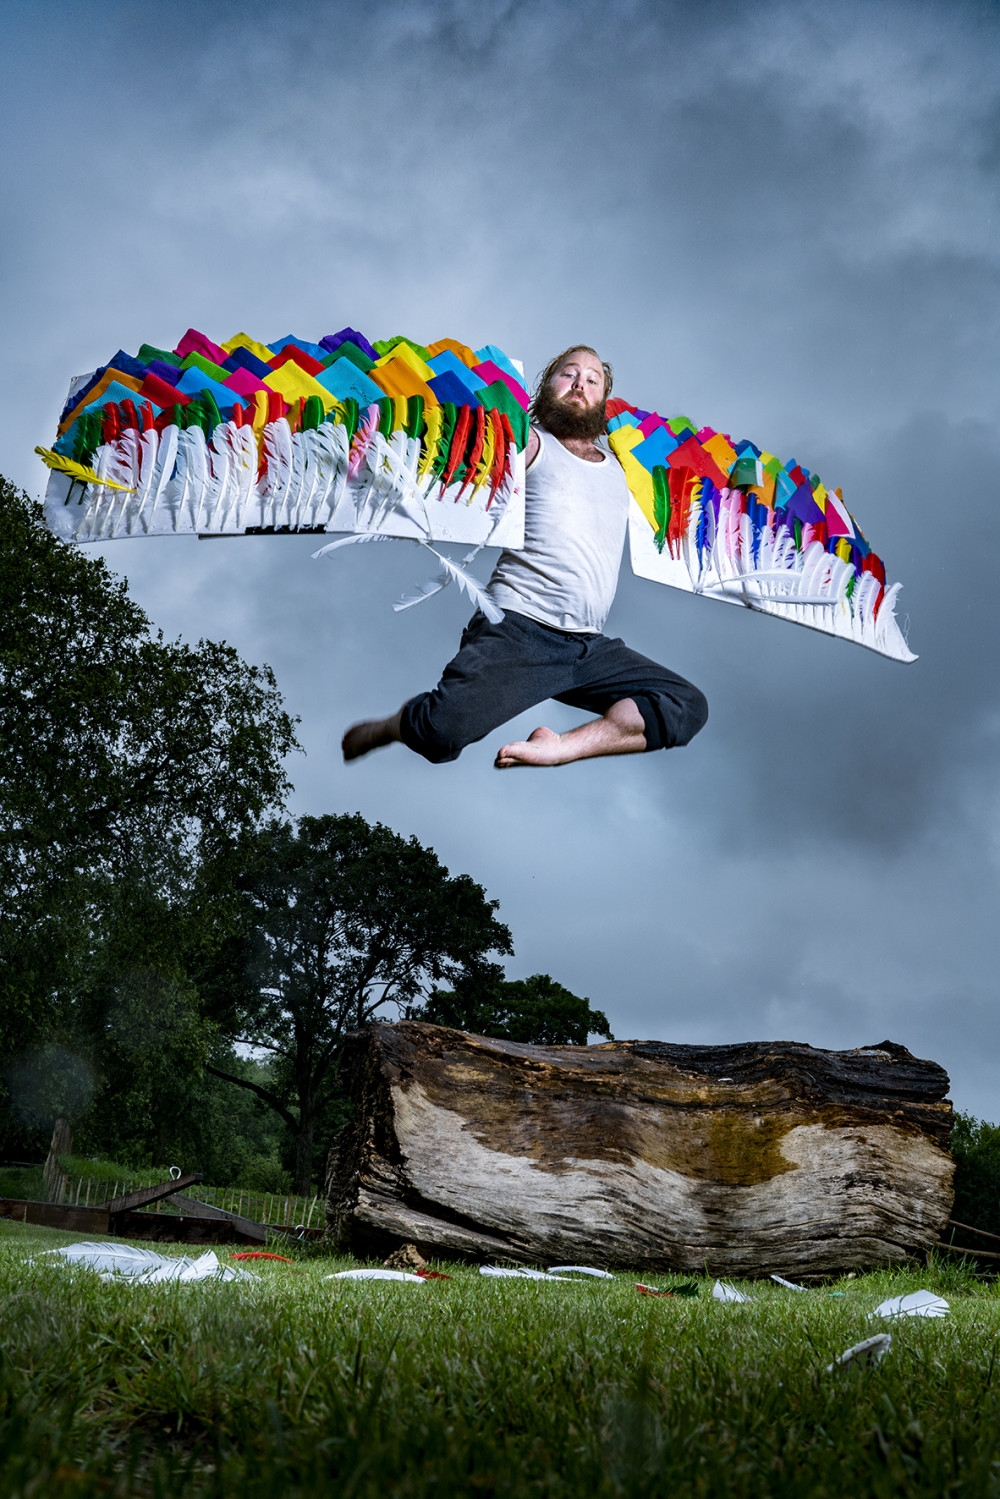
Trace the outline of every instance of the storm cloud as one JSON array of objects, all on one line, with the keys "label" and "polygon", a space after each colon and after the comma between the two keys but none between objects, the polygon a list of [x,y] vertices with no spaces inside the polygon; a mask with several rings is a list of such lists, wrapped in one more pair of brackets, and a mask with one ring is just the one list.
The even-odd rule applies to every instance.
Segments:
[{"label": "storm cloud", "polygon": [[[3,8],[0,289],[4,334],[0,471],[35,494],[45,486],[32,446],[50,441],[69,377],[145,340],[171,348],[189,324],[212,336],[317,337],[348,323],[370,336],[496,342],[534,369],[576,338],[612,359],[617,394],[757,442],[836,483],[901,592],[917,664],[903,668],[841,642],[632,578],[626,563],[609,631],[695,680],[710,697],[710,724],[687,750],[540,772],[494,773],[498,733],[450,766],[431,767],[397,746],[345,768],[336,749],[344,726],[434,684],[469,612],[454,590],[398,617],[388,605],[428,571],[418,550],[402,543],[310,561],[310,538],[108,543],[99,550],[168,636],[224,638],[275,669],[307,752],[293,761],[294,812],[358,811],[433,845],[450,868],[482,881],[514,932],[513,978],[545,970],[607,1012],[616,1034],[702,1042],[781,1038],[844,1047],[891,1037],[950,1069],[956,1105],[996,1119],[996,917],[1000,855],[1000,695],[994,641],[1000,130],[997,6],[969,3],[523,3],[298,4],[98,4]],[[552,704],[516,722],[566,727],[578,716]]]}]

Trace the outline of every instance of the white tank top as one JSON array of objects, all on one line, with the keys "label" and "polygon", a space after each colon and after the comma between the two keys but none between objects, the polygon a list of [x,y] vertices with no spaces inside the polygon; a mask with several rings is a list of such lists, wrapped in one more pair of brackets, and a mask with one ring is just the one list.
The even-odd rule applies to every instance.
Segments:
[{"label": "white tank top", "polygon": [[502,552],[485,592],[500,607],[568,632],[601,632],[613,601],[627,526],[630,496],[622,466],[608,453],[601,464],[578,458],[553,436],[538,430],[539,450],[526,475],[524,550]]}]

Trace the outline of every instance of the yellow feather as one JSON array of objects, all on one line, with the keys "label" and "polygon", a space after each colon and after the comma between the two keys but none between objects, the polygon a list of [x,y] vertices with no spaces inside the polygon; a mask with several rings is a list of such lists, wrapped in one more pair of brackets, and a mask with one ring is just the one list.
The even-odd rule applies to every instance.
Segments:
[{"label": "yellow feather", "polygon": [[488,481],[491,473],[495,452],[495,435],[492,423],[487,413],[487,418],[484,433],[484,441],[482,455],[476,471],[473,486],[474,493]]},{"label": "yellow feather", "polygon": [[48,449],[36,445],[34,450],[48,467],[68,475],[78,481],[134,493],[134,487],[128,486],[119,482],[101,478],[95,470]]},{"label": "yellow feather", "polygon": [[428,472],[436,457],[441,435],[443,416],[442,406],[427,407],[424,412],[425,426],[422,455],[418,466],[418,478],[423,478]]}]

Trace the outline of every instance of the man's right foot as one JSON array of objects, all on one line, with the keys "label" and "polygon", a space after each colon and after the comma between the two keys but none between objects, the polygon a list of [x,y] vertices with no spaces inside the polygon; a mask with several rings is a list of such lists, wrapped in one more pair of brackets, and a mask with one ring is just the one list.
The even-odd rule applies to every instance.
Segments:
[{"label": "man's right foot", "polygon": [[343,737],[342,744],[343,757],[346,762],[362,757],[371,751],[399,740],[399,713],[389,718],[362,722],[349,728]]}]

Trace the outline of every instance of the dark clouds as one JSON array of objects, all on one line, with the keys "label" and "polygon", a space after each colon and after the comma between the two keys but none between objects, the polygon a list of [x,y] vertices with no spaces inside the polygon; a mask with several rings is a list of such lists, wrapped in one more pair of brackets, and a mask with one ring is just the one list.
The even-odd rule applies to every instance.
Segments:
[{"label": "dark clouds", "polygon": [[[712,1041],[777,1035],[842,1046],[893,1037],[952,1069],[957,1103],[996,1117],[988,1058],[1000,1038],[993,1008],[1000,808],[994,782],[1000,706],[994,660],[992,510],[996,502],[998,15],[982,4],[506,3],[212,5],[165,6],[105,3],[5,10],[2,289],[5,342],[0,470],[37,493],[43,485],[30,447],[47,440],[69,376],[145,339],[173,343],[190,323],[216,337],[317,335],[349,322],[371,333],[499,341],[536,370],[554,349],[581,337],[609,354],[622,395],[759,441],[837,484],[903,591],[919,663],[905,669],[838,642],[624,576],[610,628],[703,685],[713,706],[709,727],[686,752],[538,774],[492,772],[493,740],[438,769],[394,749],[345,769],[335,751],[344,724],[428,686],[452,651],[467,609],[450,594],[399,617],[387,605],[426,571],[411,547],[367,548],[313,564],[306,540],[116,543],[102,549],[168,634],[221,636],[275,667],[309,754],[293,764],[297,811],[355,810],[419,836],[497,895],[518,947],[512,974],[548,970],[606,1010],[617,1033]],[[551,708],[520,721],[570,724],[570,710]]]}]

